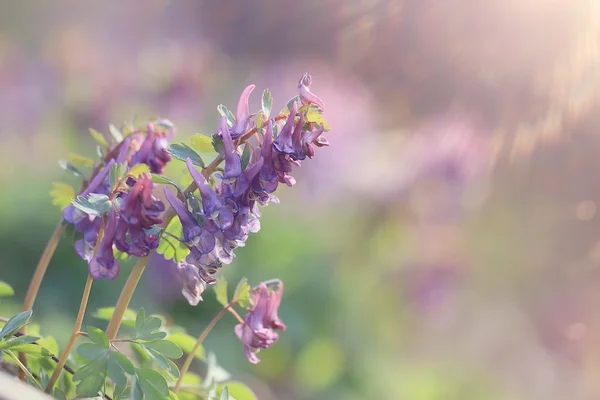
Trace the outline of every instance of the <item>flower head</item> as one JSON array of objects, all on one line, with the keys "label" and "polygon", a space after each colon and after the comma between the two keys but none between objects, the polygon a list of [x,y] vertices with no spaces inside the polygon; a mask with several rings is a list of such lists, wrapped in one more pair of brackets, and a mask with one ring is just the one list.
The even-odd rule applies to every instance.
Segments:
[{"label": "flower head", "polygon": [[256,355],[260,349],[265,349],[269,347],[278,340],[278,335],[275,329],[285,330],[286,326],[278,317],[277,313],[283,292],[283,284],[278,280],[278,288],[270,291],[265,283],[261,283],[258,287],[254,289],[251,300],[251,308],[245,316],[243,324],[239,324],[235,326],[235,332],[238,337],[244,346],[244,351],[249,362],[255,364],[260,361]]}]

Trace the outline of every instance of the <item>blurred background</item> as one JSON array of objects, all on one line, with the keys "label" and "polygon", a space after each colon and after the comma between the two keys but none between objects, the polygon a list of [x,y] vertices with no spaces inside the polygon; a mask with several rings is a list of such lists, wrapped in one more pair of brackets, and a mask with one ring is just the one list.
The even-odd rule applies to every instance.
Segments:
[{"label": "blurred background", "polygon": [[[245,275],[253,283],[277,277],[286,283],[280,315],[289,329],[271,349],[260,353],[261,364],[249,365],[233,332],[234,319],[226,317],[209,336],[205,348],[216,353],[222,366],[255,389],[261,399],[600,399],[600,229],[597,216],[600,186],[594,175],[600,166],[600,3],[596,0],[444,0],[169,1],[165,0],[82,2],[73,0],[13,2],[0,0],[0,278],[14,285],[18,296],[0,303],[2,316],[18,311],[34,267],[60,215],[48,195],[53,180],[75,184],[75,178],[59,168],[57,161],[72,152],[96,156],[88,127],[107,133],[109,122],[118,124],[160,116],[176,122],[180,141],[196,133],[214,133],[219,116],[215,108],[220,102],[234,109],[242,89],[251,82],[258,86],[250,108],[259,109],[261,90],[270,88],[277,111],[295,94],[299,77],[307,71],[313,75],[312,91],[325,100],[331,145],[296,172],[297,186],[280,190],[281,204],[264,208],[261,233],[251,237],[232,265],[222,269],[231,283]],[[71,330],[88,268],[65,240],[53,259],[34,308],[34,319],[64,343]],[[171,264],[154,259],[131,305],[163,314],[197,336],[219,308],[210,292],[198,307],[190,307],[181,295]],[[89,310],[113,305],[131,266],[125,266],[117,281],[94,282]],[[167,173],[183,176],[184,164],[172,163]],[[106,323],[87,316],[86,322],[100,326]]]}]

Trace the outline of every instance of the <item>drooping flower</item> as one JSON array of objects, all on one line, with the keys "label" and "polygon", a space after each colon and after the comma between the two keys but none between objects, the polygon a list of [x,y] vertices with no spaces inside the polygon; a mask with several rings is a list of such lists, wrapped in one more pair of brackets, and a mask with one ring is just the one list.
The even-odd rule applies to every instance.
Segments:
[{"label": "drooping flower", "polygon": [[157,131],[153,123],[148,123],[145,136],[140,132],[134,133],[132,136],[136,137],[137,141],[142,140],[137,151],[131,156],[131,165],[142,163],[147,164],[150,168],[150,172],[155,173],[162,174],[165,166],[171,159],[171,157],[167,151],[170,139],[174,132]]},{"label": "drooping flower", "polygon": [[265,283],[261,283],[258,287],[253,290],[251,301],[251,307],[248,312],[244,317],[244,323],[235,326],[235,332],[238,337],[244,346],[244,352],[249,362],[255,364],[260,361],[256,354],[262,349],[267,349],[278,340],[278,333],[274,330],[285,330],[287,326],[278,318],[278,310],[283,293],[283,283],[278,280],[278,288],[270,291]]},{"label": "drooping flower", "polygon": [[203,300],[201,296],[207,286],[207,282],[201,278],[199,268],[185,261],[183,261],[177,264],[177,271],[183,283],[182,294],[188,301],[190,305],[195,306],[201,301]]},{"label": "drooping flower", "polygon": [[115,259],[113,251],[113,243],[117,229],[118,220],[117,219],[117,212],[113,209],[106,223],[103,236],[99,245],[96,256],[91,259],[89,263],[89,272],[94,279],[106,278],[112,280],[116,278],[119,273],[120,269],[119,263]]}]

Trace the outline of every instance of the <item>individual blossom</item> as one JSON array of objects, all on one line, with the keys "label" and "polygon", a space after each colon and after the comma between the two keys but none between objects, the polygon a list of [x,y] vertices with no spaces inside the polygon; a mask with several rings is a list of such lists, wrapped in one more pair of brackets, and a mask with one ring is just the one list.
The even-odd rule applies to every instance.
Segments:
[{"label": "individual blossom", "polygon": [[200,275],[200,269],[194,265],[184,261],[177,264],[177,272],[183,283],[182,294],[188,301],[190,305],[195,306],[201,301],[203,300],[201,295],[207,287],[207,283]]},{"label": "individual blossom", "polygon": [[324,111],[325,109],[323,101],[317,96],[311,92],[309,88],[312,83],[312,79],[309,73],[304,73],[299,81],[298,86],[299,96],[301,101],[303,105],[310,104],[316,104],[320,109]]},{"label": "individual blossom", "polygon": [[148,165],[152,173],[162,174],[165,166],[172,159],[167,150],[174,132],[172,128],[167,132],[158,130],[157,131],[154,124],[148,122],[145,136],[140,132],[136,132],[131,135],[135,138],[134,142],[137,148],[131,158],[131,165],[143,163]]},{"label": "individual blossom", "polygon": [[117,229],[118,220],[116,211],[113,209],[106,223],[102,238],[98,246],[97,253],[89,262],[89,274],[95,279],[108,278],[106,279],[112,280],[116,278],[119,273],[120,269],[119,263],[115,259],[113,251],[113,243]]},{"label": "individual blossom", "polygon": [[267,349],[278,340],[278,334],[276,330],[286,330],[286,325],[278,318],[278,310],[283,293],[283,283],[280,281],[276,281],[278,288],[269,290],[267,284],[263,282],[258,287],[254,289],[250,300],[251,306],[244,318],[244,322],[235,326],[235,333],[243,344],[245,354],[249,362],[255,364],[260,361],[256,354],[262,349]]},{"label": "individual blossom", "polygon": [[148,255],[149,251],[158,247],[158,235],[149,232],[154,225],[162,223],[160,215],[165,208],[163,203],[152,195],[153,184],[150,174],[144,173],[138,177],[128,191],[124,194],[120,203],[119,222],[114,242],[117,249],[131,255],[142,257]]},{"label": "individual blossom", "polygon": [[250,85],[245,88],[240,97],[237,108],[236,113],[236,119],[231,129],[231,137],[235,139],[245,132],[248,128],[249,123],[253,123],[250,119],[249,105],[248,103],[250,95],[255,88],[255,85]]}]

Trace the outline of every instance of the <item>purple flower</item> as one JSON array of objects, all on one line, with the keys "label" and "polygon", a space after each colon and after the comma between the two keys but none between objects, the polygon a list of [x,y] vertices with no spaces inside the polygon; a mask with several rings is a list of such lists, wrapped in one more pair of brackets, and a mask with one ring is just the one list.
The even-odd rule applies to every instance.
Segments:
[{"label": "purple flower", "polygon": [[171,193],[169,189],[165,185],[164,190],[165,196],[167,200],[173,208],[181,222],[183,230],[184,242],[194,244],[196,240],[202,233],[202,227],[198,223],[192,213],[188,210],[187,205],[176,196]]},{"label": "purple flower", "polygon": [[112,280],[116,278],[119,273],[120,269],[119,263],[115,260],[112,247],[117,228],[117,214],[115,210],[113,210],[110,215],[106,224],[103,237],[98,247],[98,251],[95,257],[90,260],[89,265],[89,272],[94,279],[106,278]]},{"label": "purple flower", "polygon": [[277,315],[283,292],[283,285],[281,281],[278,281],[278,288],[270,291],[265,283],[262,283],[253,291],[251,299],[251,306],[244,318],[244,323],[235,326],[235,332],[238,337],[244,346],[244,351],[249,362],[255,364],[260,361],[256,355],[260,349],[265,349],[269,347],[278,340],[278,335],[275,329],[285,330],[286,326]]},{"label": "purple flower", "polygon": [[316,104],[320,109],[324,111],[325,109],[323,101],[317,96],[310,91],[309,87],[312,83],[311,77],[309,73],[304,73],[299,82],[298,87],[300,99],[303,105],[310,104]]},{"label": "purple flower", "polygon": [[183,283],[182,294],[188,301],[190,305],[195,306],[202,300],[201,294],[203,293],[207,286],[207,282],[200,277],[199,268],[192,264],[183,261],[177,264],[177,271]]},{"label": "purple flower", "polygon": [[143,140],[139,146],[138,150],[134,153],[131,159],[131,165],[142,163],[147,164],[150,168],[151,172],[155,173],[162,174],[165,166],[171,160],[171,156],[168,154],[167,149],[169,144],[170,136],[172,136],[173,132],[169,132],[155,131],[154,125],[148,122],[147,127],[147,132],[145,136],[140,132],[132,134],[138,140],[138,143],[143,136]]},{"label": "purple flower", "polygon": [[224,146],[224,150],[225,166],[223,175],[223,179],[234,178],[240,175],[241,171],[241,159],[235,147],[227,125],[227,121],[226,117],[222,117],[221,122],[220,128]]},{"label": "purple flower", "polygon": [[152,189],[153,185],[151,175],[146,173],[141,175],[135,182],[128,192],[123,196],[120,206],[120,216],[115,239],[115,246],[121,251],[140,257],[148,255],[149,251],[158,247],[158,236],[155,234],[149,234],[145,231],[150,229],[156,224],[163,223],[160,214],[165,208],[163,203],[152,195]]},{"label": "purple flower", "polygon": [[250,95],[255,88],[255,85],[250,85],[245,88],[240,97],[237,108],[236,113],[236,120],[231,130],[231,137],[235,139],[245,132],[248,124],[250,115],[248,102]]}]

